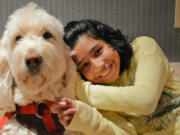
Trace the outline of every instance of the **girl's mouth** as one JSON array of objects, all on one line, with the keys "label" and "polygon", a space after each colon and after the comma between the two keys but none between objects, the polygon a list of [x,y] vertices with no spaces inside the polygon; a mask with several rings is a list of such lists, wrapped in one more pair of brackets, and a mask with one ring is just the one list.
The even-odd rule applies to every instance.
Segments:
[{"label": "girl's mouth", "polygon": [[109,76],[112,70],[113,64],[113,62],[109,62],[111,63],[106,64],[106,67],[105,70],[101,73],[102,74],[97,77],[99,78],[105,78]]}]

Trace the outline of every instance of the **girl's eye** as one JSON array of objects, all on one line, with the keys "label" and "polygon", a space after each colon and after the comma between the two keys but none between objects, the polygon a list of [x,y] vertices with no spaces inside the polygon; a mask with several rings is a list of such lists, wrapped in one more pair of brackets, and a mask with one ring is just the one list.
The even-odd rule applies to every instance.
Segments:
[{"label": "girl's eye", "polygon": [[96,57],[100,55],[102,51],[102,48],[100,48],[96,50],[94,56]]},{"label": "girl's eye", "polygon": [[48,39],[53,37],[51,33],[49,32],[45,32],[43,35],[44,39]]},{"label": "girl's eye", "polygon": [[19,34],[18,36],[16,36],[15,40],[18,41],[22,38]]},{"label": "girl's eye", "polygon": [[81,68],[81,71],[85,70],[89,65],[89,63],[85,63],[81,66],[80,70]]}]

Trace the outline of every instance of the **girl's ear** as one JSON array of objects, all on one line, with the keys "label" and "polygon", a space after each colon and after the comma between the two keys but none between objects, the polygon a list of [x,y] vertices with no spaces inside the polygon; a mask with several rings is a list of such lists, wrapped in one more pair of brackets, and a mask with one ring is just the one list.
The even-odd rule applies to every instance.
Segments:
[{"label": "girl's ear", "polygon": [[4,36],[1,41],[0,46],[0,104],[4,109],[4,110],[9,112],[14,111],[15,111],[16,108],[15,107],[14,99],[13,94],[13,77],[9,67],[8,59],[9,55],[8,57],[7,46],[7,41],[5,35],[2,36]]}]

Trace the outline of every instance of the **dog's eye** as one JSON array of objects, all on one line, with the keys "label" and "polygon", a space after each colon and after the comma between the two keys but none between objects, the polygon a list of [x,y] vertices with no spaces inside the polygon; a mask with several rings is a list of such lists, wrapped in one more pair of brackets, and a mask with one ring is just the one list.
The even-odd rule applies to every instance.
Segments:
[{"label": "dog's eye", "polygon": [[45,32],[43,35],[44,39],[48,39],[52,37],[52,34],[48,32]]},{"label": "dog's eye", "polygon": [[18,36],[16,36],[15,40],[18,41],[22,38],[19,34]]}]

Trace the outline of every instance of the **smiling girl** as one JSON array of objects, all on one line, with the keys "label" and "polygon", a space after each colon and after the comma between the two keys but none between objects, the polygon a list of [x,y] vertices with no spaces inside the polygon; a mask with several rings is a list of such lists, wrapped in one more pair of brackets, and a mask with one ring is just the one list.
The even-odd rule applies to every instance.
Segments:
[{"label": "smiling girl", "polygon": [[[171,67],[167,59],[155,40],[149,37],[144,36],[136,38],[131,44],[127,42],[123,34],[118,30],[115,30],[108,26],[99,22],[92,20],[83,20],[81,21],[73,21],[67,24],[65,28],[65,34],[64,39],[74,52],[73,59],[77,66],[77,68],[83,79],[77,75],[76,88],[76,95],[79,100],[83,101],[93,107],[97,108],[103,116],[111,121],[122,129],[125,129],[126,133],[133,134],[146,135],[144,134],[153,135],[180,135],[180,80],[177,75]],[[75,101],[65,98],[63,98],[60,102],[56,104],[52,110],[58,114],[60,122],[67,128],[71,129],[78,130],[80,121],[83,121],[88,113],[83,116],[82,112],[86,112],[85,105],[81,108],[80,101]],[[102,128],[93,125],[91,121],[87,119],[88,126],[100,131]],[[104,118],[100,117],[99,120],[102,125],[107,122],[103,122]],[[129,124],[135,127],[136,131],[135,131],[127,126]],[[91,111],[93,117],[93,113],[98,113],[95,111]],[[113,125],[109,125],[115,130]],[[94,120],[94,124],[96,124],[96,120]],[[119,134],[123,134],[121,131]]]}]

